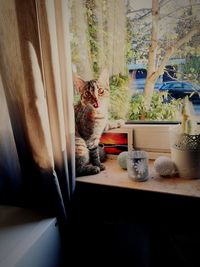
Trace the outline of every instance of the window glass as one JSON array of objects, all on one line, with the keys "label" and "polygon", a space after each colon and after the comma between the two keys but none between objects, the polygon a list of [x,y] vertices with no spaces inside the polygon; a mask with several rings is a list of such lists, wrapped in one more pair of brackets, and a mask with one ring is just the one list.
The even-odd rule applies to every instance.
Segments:
[{"label": "window glass", "polygon": [[192,84],[186,83],[184,85],[183,83],[183,88],[186,90],[191,90],[191,91],[196,88],[193,88]]},{"label": "window glass", "polygon": [[176,72],[177,71],[176,68],[178,66],[168,65],[165,67],[165,70],[163,76],[163,82],[172,81],[176,80],[177,77]]},{"label": "window glass", "polygon": [[[177,0],[173,1],[165,0],[159,1],[153,13],[152,1],[146,0],[118,0],[114,1],[106,0],[88,0],[84,1],[69,1],[69,7],[71,11],[70,27],[71,39],[71,51],[73,67],[73,71],[86,80],[97,78],[102,69],[106,67],[109,71],[110,77],[110,106],[109,115],[111,119],[140,120],[175,121],[180,120],[184,101],[179,100],[188,97],[189,99],[190,111],[195,115],[200,116],[200,98],[199,94],[195,94],[195,101],[191,95],[194,87],[199,89],[200,79],[200,32],[196,26],[200,24],[200,5],[199,0]],[[166,92],[173,89],[173,97],[168,97]],[[158,17],[153,15],[158,13]]]},{"label": "window glass", "polygon": [[136,72],[136,79],[145,79],[147,76],[147,70],[143,69],[138,69]]},{"label": "window glass", "polygon": [[183,83],[182,83],[175,82],[171,84],[171,88],[174,89],[180,90],[184,88],[183,85],[184,87]]}]

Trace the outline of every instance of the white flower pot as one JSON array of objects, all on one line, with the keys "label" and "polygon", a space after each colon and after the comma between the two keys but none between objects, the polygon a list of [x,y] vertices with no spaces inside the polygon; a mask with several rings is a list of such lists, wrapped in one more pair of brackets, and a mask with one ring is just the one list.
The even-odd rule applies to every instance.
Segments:
[{"label": "white flower pot", "polygon": [[175,148],[172,147],[171,150],[171,158],[175,164],[178,171],[180,177],[183,178],[189,178],[191,179],[200,178],[200,151],[196,151],[182,150]]},{"label": "white flower pot", "polygon": [[186,178],[193,179],[200,178],[200,135],[194,135],[184,134],[180,133],[180,127],[174,127],[170,129],[170,134],[171,154],[171,158],[175,164],[179,175],[182,178]]}]

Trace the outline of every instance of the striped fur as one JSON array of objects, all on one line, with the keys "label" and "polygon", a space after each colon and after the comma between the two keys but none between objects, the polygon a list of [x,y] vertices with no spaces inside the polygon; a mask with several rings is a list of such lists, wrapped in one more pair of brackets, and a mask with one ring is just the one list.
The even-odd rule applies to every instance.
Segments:
[{"label": "striped fur", "polygon": [[75,133],[76,137],[76,172],[77,176],[86,175],[90,175],[98,173],[106,168],[101,164],[98,151],[98,146],[101,135],[107,125],[108,115],[109,88],[109,83],[107,78],[107,81],[102,81],[102,79],[96,80],[92,80],[85,82],[77,76],[74,81],[76,88],[80,94],[80,101],[75,107],[75,123],[76,129]]}]

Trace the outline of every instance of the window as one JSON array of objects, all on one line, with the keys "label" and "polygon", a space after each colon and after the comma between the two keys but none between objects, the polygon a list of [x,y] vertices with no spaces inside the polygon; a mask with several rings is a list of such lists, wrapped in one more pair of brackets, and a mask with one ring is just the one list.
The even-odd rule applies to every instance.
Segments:
[{"label": "window", "polygon": [[[112,2],[105,0],[100,3],[96,0],[78,4],[73,0],[71,4],[71,41],[72,61],[75,69],[79,75],[85,79],[96,77],[103,66],[107,66],[112,77],[111,84],[114,89],[112,93],[118,95],[113,97],[114,101],[111,105],[114,110],[114,117],[122,118],[122,108],[126,109],[126,115],[125,119],[129,122],[138,121],[142,123],[141,119],[147,122],[151,121],[150,127],[152,127],[152,121],[156,121],[155,127],[160,127],[166,130],[168,126],[163,126],[163,122],[180,121],[181,117],[181,103],[179,99],[192,94],[191,90],[200,82],[200,77],[199,73],[200,65],[199,42],[200,35],[198,31],[193,31],[193,27],[199,23],[198,15],[200,10],[200,5],[195,1],[169,1],[165,0],[160,2],[160,19],[159,24],[155,17],[151,16],[152,6],[151,1],[132,1],[134,0]],[[154,90],[153,96],[151,100],[152,105],[150,110],[145,110],[144,99],[143,97],[149,64],[154,67],[150,72],[150,76],[157,72],[157,79],[155,79]],[[152,23],[160,33],[153,41],[156,47],[154,51],[150,51]],[[199,94],[195,93],[195,101],[192,101],[195,116],[200,114],[200,100],[198,103]],[[160,101],[162,97],[160,93],[167,91],[174,90],[173,95],[164,102]],[[166,53],[173,45],[177,45],[177,50],[166,58]],[[143,135],[147,129],[147,125],[136,123],[136,129],[145,129]],[[129,86],[131,97],[124,96],[124,87]],[[192,31],[191,37],[192,43],[184,42],[187,38],[187,34]],[[153,61],[149,63],[149,53],[152,52],[151,57]],[[178,47],[178,40],[182,40],[182,46]],[[159,67],[163,67],[161,73],[158,73]],[[187,85],[189,80],[192,86]],[[154,134],[158,137],[155,130]],[[166,62],[164,66],[162,62]],[[135,127],[132,123],[131,127]]]},{"label": "window", "polygon": [[[154,93],[159,93],[159,88],[176,88],[177,91],[186,89],[186,83],[182,86],[179,82],[191,82],[193,86],[200,83],[200,76],[199,72],[200,66],[199,41],[200,36],[199,31],[194,28],[199,22],[200,4],[196,1],[169,1],[165,0],[160,2],[158,7],[160,19],[158,22],[157,17],[151,16],[152,6],[152,1],[146,0],[142,2],[133,0],[112,2],[105,0],[100,3],[98,1],[92,0],[80,4],[73,0],[71,4],[71,35],[72,59],[74,67],[80,76],[85,79],[89,79],[98,75],[103,66],[108,66],[111,76],[115,76],[120,75],[129,77],[132,81],[127,84],[135,101],[135,95],[144,94],[145,82],[156,74],[155,82],[151,79],[154,84]],[[174,120],[177,120],[177,114],[174,103],[171,105],[171,107],[169,102],[160,104],[165,110],[168,108],[169,117],[163,116],[162,120],[172,120],[172,113],[174,113]],[[193,106],[196,115],[200,115],[200,104],[196,102]],[[146,117],[147,120],[160,120],[159,113],[156,119],[156,116]],[[138,112],[138,109],[134,106],[134,102],[130,99],[133,112]],[[138,114],[138,119],[147,115],[144,114]],[[154,39],[152,36],[152,25],[154,25]],[[157,102],[152,104],[152,108],[160,103]],[[139,107],[140,111],[143,112],[145,108]],[[177,47],[173,53],[171,47]],[[175,82],[171,84],[163,85],[167,82]],[[118,86],[119,94],[121,95],[120,86]],[[180,97],[182,98],[186,97],[184,93]],[[178,101],[176,107],[180,109]],[[150,72],[147,78],[147,70]],[[155,49],[148,49],[153,46]],[[187,35],[190,31],[190,37]],[[159,109],[154,112],[160,112]],[[126,102],[123,107],[127,106]]]}]

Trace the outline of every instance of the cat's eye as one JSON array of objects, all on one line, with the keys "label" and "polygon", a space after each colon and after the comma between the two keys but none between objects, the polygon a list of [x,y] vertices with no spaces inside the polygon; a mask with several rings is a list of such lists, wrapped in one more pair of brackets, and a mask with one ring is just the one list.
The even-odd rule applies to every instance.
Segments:
[{"label": "cat's eye", "polygon": [[85,97],[89,97],[90,95],[91,94],[87,91],[85,91],[84,95]]},{"label": "cat's eye", "polygon": [[104,91],[104,89],[100,88],[98,90],[98,94],[101,95],[103,95]]}]

